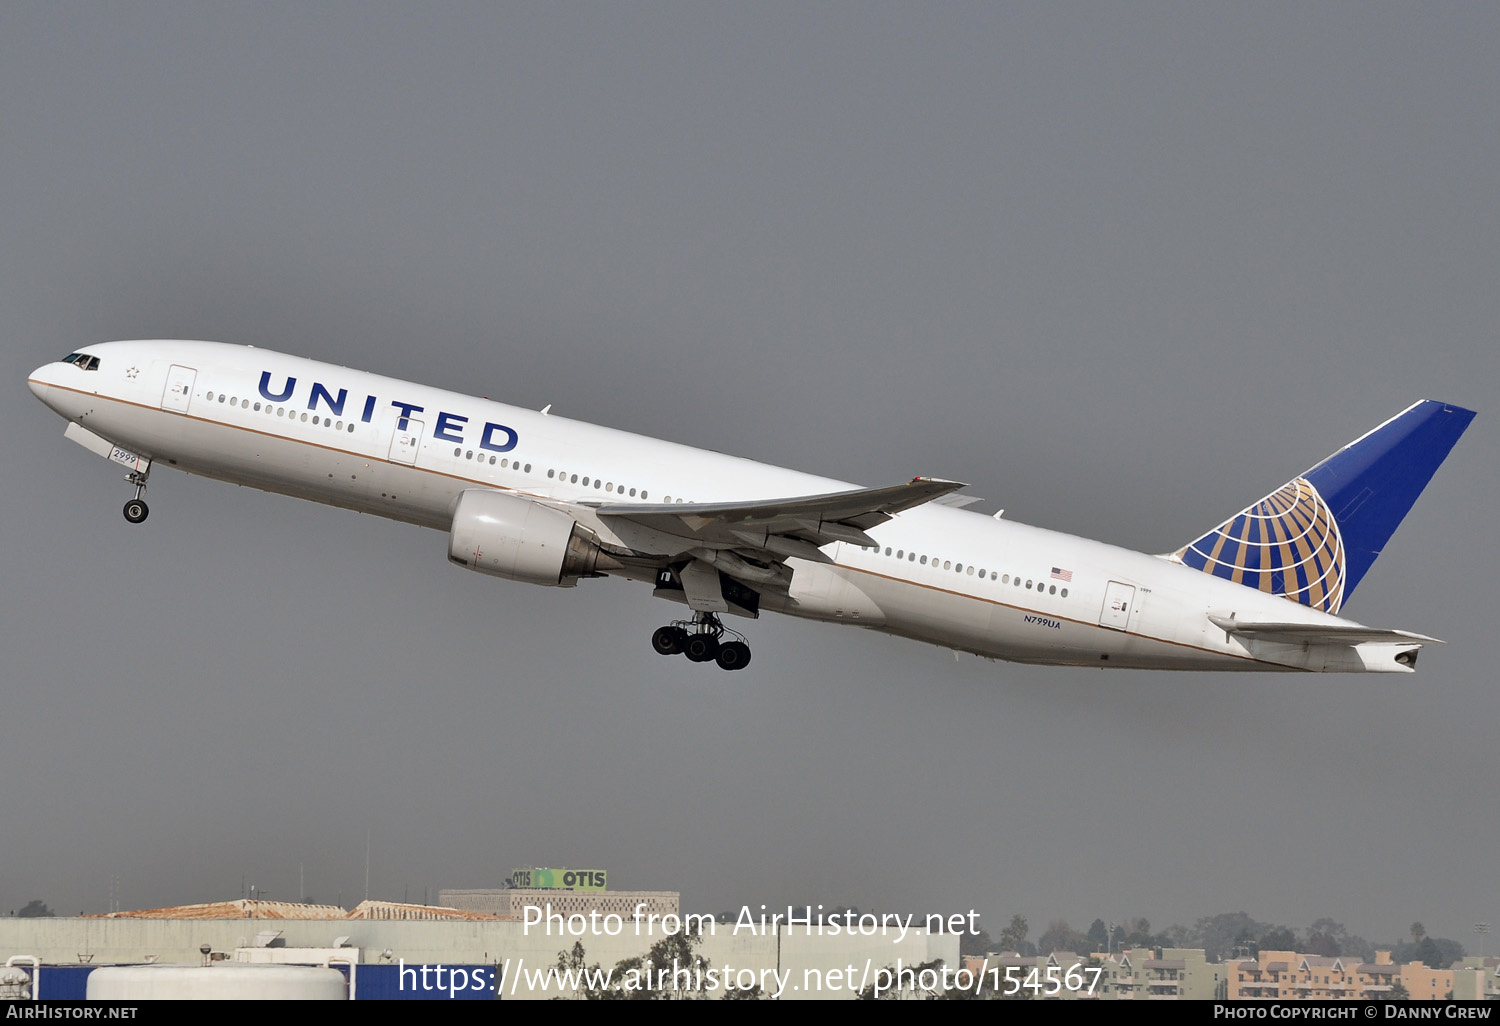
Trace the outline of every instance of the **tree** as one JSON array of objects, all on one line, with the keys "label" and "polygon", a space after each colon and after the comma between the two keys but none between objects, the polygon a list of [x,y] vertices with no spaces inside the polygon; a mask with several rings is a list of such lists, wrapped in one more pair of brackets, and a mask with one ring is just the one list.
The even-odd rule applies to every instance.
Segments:
[{"label": "tree", "polygon": [[1422,923],[1419,921],[1413,923],[1410,928],[1410,933],[1414,944],[1420,944],[1422,940],[1426,935],[1425,929]]},{"label": "tree", "polygon": [[1425,933],[1419,942],[1403,942],[1395,946],[1392,952],[1393,961],[1400,962],[1420,961],[1430,968],[1445,968],[1464,957],[1465,950],[1462,944],[1452,939],[1428,937]]},{"label": "tree", "polygon": [[1313,920],[1308,932],[1322,932],[1334,939],[1340,941],[1347,936],[1347,931],[1343,924],[1326,917]]},{"label": "tree", "polygon": [[1216,961],[1228,957],[1241,957],[1248,953],[1253,955],[1254,939],[1268,929],[1266,925],[1256,921],[1242,911],[1233,913],[1224,913],[1199,919],[1190,933],[1191,945],[1204,948],[1210,961]]},{"label": "tree", "polygon": [[1345,953],[1348,948],[1348,935],[1344,925],[1324,916],[1314,921],[1309,928],[1306,949],[1308,953],[1331,957],[1336,957]]},{"label": "tree", "polygon": [[33,899],[15,915],[19,918],[40,918],[55,917],[55,913],[40,899]]},{"label": "tree", "polygon": [[1451,939],[1439,938],[1435,940],[1438,950],[1438,967],[1447,966],[1451,967],[1454,962],[1461,961],[1466,955],[1466,950],[1460,942]]},{"label": "tree", "polygon": [[1348,935],[1340,941],[1341,953],[1347,960],[1361,962],[1374,962],[1376,958],[1376,950],[1374,945],[1357,935]]},{"label": "tree", "polygon": [[1330,934],[1314,929],[1309,935],[1304,947],[1305,953],[1328,957],[1336,957],[1342,953],[1339,943]]},{"label": "tree", "polygon": [[[579,991],[553,1000],[564,1000],[570,997],[593,1001],[638,1000],[706,1000],[711,961],[696,952],[703,938],[697,933],[668,935],[651,947],[645,955],[623,960],[606,976],[598,962],[588,966],[582,941],[576,941],[571,950],[559,951],[556,966],[559,978],[581,981]],[[726,978],[722,1000],[771,1000],[758,983],[748,988],[730,986]]]},{"label": "tree", "polygon": [[1024,943],[1029,928],[1025,916],[1018,913],[1012,917],[1009,925],[1002,932],[1000,939],[1001,951],[1013,951],[1024,954],[1021,947]]},{"label": "tree", "polygon": [[1040,954],[1049,954],[1056,951],[1086,952],[1088,937],[1072,929],[1064,920],[1054,920],[1049,925],[1047,932],[1042,935],[1038,942],[1038,946]]},{"label": "tree", "polygon": [[[711,966],[710,961],[696,953],[702,941],[701,934],[673,933],[653,944],[646,954],[621,961],[617,964],[608,986],[599,995],[600,1000],[647,1000],[700,999],[708,997],[702,985]],[[684,987],[677,985],[684,979],[678,972],[685,973],[689,986]]]},{"label": "tree", "polygon": [[1108,952],[1110,943],[1108,925],[1101,919],[1096,918],[1089,928],[1087,936],[1091,951]]},{"label": "tree", "polygon": [[1286,951],[1296,951],[1298,947],[1296,936],[1291,930],[1284,927],[1280,927],[1263,935],[1259,941],[1259,948],[1263,950]]},{"label": "tree", "polygon": [[982,956],[994,950],[994,942],[986,931],[981,930],[976,932],[966,932],[960,935],[960,955],[969,955]]},{"label": "tree", "polygon": [[1417,947],[1417,958],[1430,968],[1446,968],[1463,957],[1463,948],[1458,943],[1447,939],[1424,937]]},{"label": "tree", "polygon": [[1120,941],[1122,947],[1130,948],[1153,947],[1160,946],[1165,938],[1152,935],[1149,920],[1144,917],[1137,917],[1127,921],[1123,928],[1124,936]]},{"label": "tree", "polygon": [[[580,940],[576,941],[570,951],[559,951],[556,966],[559,980],[570,979],[577,981],[585,981],[601,978],[601,967],[596,963],[592,966],[586,965],[585,950]],[[592,1000],[600,999],[598,992],[587,982],[580,982],[577,990],[570,994],[566,993],[553,1000],[577,999]]]}]

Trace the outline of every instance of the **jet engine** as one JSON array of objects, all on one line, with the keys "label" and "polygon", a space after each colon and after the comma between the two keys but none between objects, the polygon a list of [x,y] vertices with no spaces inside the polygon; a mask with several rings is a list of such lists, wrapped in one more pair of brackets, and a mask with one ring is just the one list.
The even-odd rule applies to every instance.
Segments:
[{"label": "jet engine", "polygon": [[474,571],[533,584],[572,587],[580,577],[597,576],[621,565],[602,550],[593,534],[564,512],[514,494],[482,489],[463,490],[455,506],[450,536],[449,561]]}]

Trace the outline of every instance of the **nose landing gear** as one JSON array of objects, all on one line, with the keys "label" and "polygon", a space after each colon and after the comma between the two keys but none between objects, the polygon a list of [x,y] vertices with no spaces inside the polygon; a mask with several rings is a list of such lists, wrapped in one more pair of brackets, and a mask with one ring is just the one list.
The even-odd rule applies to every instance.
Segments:
[{"label": "nose landing gear", "polygon": [[149,508],[143,498],[146,489],[149,467],[145,472],[133,471],[127,478],[128,482],[136,486],[136,494],[134,498],[126,503],[123,509],[125,519],[131,523],[138,524],[144,521],[149,514]]},{"label": "nose landing gear", "polygon": [[724,626],[715,613],[708,612],[695,612],[692,621],[683,620],[661,627],[653,634],[652,643],[656,653],[664,655],[683,654],[692,662],[716,662],[723,670],[739,670],[750,663],[751,652],[744,635]]}]

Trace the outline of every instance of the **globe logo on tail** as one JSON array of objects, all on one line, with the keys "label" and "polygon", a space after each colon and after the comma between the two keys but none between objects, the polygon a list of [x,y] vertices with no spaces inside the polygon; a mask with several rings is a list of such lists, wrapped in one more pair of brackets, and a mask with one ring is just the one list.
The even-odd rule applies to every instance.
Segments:
[{"label": "globe logo on tail", "polygon": [[1307,479],[1298,477],[1175,554],[1178,561],[1207,573],[1331,613],[1338,613],[1343,599],[1345,572],[1345,550],[1336,520],[1314,486]]}]

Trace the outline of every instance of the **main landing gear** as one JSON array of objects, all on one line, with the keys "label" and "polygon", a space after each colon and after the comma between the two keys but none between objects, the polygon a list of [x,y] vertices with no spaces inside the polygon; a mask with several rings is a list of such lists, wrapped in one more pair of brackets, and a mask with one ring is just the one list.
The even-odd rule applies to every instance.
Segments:
[{"label": "main landing gear", "polygon": [[656,653],[663,655],[683,654],[692,662],[716,662],[724,670],[739,670],[750,663],[751,652],[744,635],[723,625],[715,613],[709,612],[695,612],[692,620],[679,620],[660,628],[653,634],[652,643]]},{"label": "main landing gear", "polygon": [[143,498],[146,488],[149,469],[144,472],[134,471],[127,478],[128,482],[136,486],[136,494],[134,498],[126,503],[123,509],[125,519],[131,523],[136,524],[143,522],[149,514],[149,508]]}]

